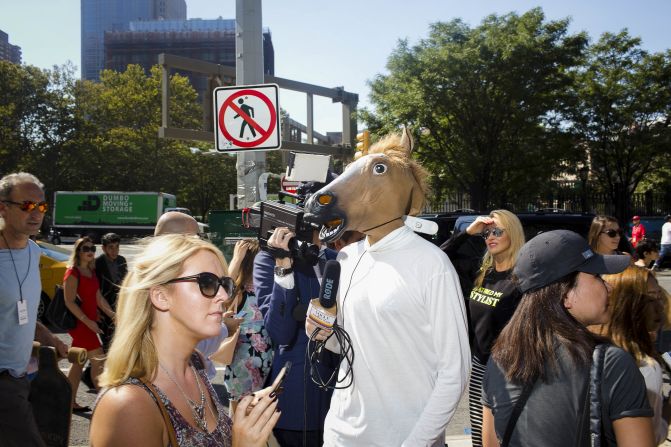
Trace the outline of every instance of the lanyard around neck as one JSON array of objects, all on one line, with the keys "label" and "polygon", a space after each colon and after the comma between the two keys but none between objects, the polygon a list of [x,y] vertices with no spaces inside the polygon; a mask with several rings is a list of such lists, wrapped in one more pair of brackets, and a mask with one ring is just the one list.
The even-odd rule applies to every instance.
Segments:
[{"label": "lanyard around neck", "polygon": [[14,270],[19,287],[20,301],[23,302],[22,287],[25,281],[29,275],[31,262],[31,257],[32,253],[29,247],[28,253],[29,255],[28,262],[28,267],[25,275],[23,279],[24,280],[20,280],[17,267],[15,261],[13,257],[12,250],[4,234],[4,232],[0,232],[2,236],[4,241],[7,246],[10,256]]}]

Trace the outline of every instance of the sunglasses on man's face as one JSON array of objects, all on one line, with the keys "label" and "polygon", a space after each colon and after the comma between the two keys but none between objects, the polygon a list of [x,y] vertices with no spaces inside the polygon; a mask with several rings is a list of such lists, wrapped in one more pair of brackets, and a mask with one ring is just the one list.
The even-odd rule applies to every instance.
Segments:
[{"label": "sunglasses on man's face", "polygon": [[204,272],[195,275],[184,277],[176,278],[163,284],[167,284],[181,282],[197,282],[202,295],[208,298],[214,298],[217,294],[221,285],[222,285],[228,297],[232,297],[235,289],[235,283],[232,278],[225,276],[220,278],[210,272]]},{"label": "sunglasses on man's face", "polygon": [[5,203],[15,205],[19,207],[22,211],[27,212],[31,212],[36,209],[43,214],[47,212],[49,207],[47,201],[38,202],[30,201],[16,202],[8,200],[4,200],[1,202]]},{"label": "sunglasses on man's face", "polygon": [[495,228],[497,227],[490,229],[486,229],[482,234],[482,236],[485,240],[489,238],[490,234],[497,238],[502,236],[505,230],[501,228]]},{"label": "sunglasses on man's face", "polygon": [[88,252],[95,253],[96,249],[96,247],[91,245],[92,246],[82,246],[81,248],[81,252],[85,253]]},{"label": "sunglasses on man's face", "polygon": [[602,234],[606,234],[607,236],[611,238],[620,237],[622,236],[622,230],[618,230],[610,229],[601,232]]}]

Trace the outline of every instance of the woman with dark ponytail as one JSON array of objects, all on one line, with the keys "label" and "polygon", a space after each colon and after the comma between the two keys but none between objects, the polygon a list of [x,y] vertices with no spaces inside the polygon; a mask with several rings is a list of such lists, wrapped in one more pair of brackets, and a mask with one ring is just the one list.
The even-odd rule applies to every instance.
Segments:
[{"label": "woman with dark ponytail", "polygon": [[[608,323],[608,288],[600,275],[617,273],[629,266],[630,258],[625,255],[600,255],[594,252],[580,235],[564,229],[540,234],[528,242],[520,251],[513,275],[523,295],[519,306],[493,346],[483,383],[483,440],[486,447],[501,446],[581,446],[590,444],[590,406],[588,390],[593,352],[596,345],[604,343],[604,339],[588,331],[586,326]],[[630,355],[616,347],[606,344],[598,400],[601,405],[601,446],[654,446],[654,439],[651,421],[652,412],[647,400],[645,384],[636,364]]]}]

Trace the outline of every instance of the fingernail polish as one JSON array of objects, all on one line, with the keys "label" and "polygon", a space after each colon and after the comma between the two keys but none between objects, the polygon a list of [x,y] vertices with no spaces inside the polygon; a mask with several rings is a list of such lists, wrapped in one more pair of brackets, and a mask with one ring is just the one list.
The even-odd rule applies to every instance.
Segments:
[{"label": "fingernail polish", "polygon": [[269,396],[271,399],[275,399],[277,397],[277,393],[273,391],[273,392],[270,393]]}]

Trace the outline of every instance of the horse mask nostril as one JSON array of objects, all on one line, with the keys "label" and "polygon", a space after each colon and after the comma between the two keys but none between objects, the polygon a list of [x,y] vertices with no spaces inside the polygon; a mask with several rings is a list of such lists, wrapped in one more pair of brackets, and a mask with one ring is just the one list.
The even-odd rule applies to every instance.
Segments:
[{"label": "horse mask nostril", "polygon": [[323,195],[318,196],[317,200],[320,205],[327,205],[331,203],[332,201],[332,196],[325,194],[321,194]]}]

